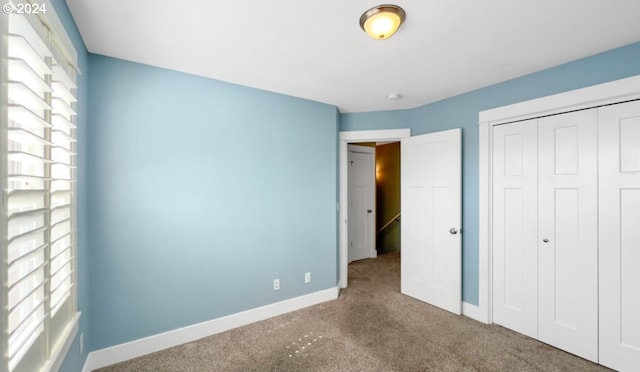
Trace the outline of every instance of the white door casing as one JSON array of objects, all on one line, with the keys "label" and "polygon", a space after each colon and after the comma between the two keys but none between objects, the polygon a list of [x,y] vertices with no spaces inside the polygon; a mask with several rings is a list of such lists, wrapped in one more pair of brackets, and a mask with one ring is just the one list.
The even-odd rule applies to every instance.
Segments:
[{"label": "white door casing", "polygon": [[621,371],[637,371],[640,364],[640,178],[640,102],[636,101],[600,108],[598,122],[599,134],[599,182],[600,218],[599,250],[600,290],[599,304],[600,314],[600,332],[599,337],[600,363]]},{"label": "white door casing", "polygon": [[403,218],[403,224],[401,232],[402,249],[401,268],[401,289],[402,293],[439,307],[457,314],[461,314],[461,128],[401,139],[401,211]]},{"label": "white door casing", "polygon": [[537,224],[537,136],[535,119],[511,124],[496,126],[493,131],[493,176],[493,209],[505,213],[495,213],[493,221],[493,276],[494,281],[493,308],[494,322],[534,338],[537,337]]},{"label": "white door casing", "polygon": [[403,129],[376,130],[366,131],[344,131],[339,133],[339,202],[337,206],[339,214],[339,275],[338,283],[340,288],[346,288],[348,283],[348,209],[346,206],[348,202],[348,144],[362,142],[399,141],[403,138],[410,137],[410,129]]},{"label": "white door casing", "polygon": [[592,361],[598,362],[598,209],[597,164],[598,159],[597,120],[597,109],[591,109],[546,117],[538,119],[538,226],[539,234],[536,238],[538,258],[538,339],[542,341]]},{"label": "white door casing", "polygon": [[349,196],[348,210],[349,228],[348,232],[349,236],[348,258],[350,262],[357,260],[376,257],[375,238],[375,147],[348,145],[348,180]]}]

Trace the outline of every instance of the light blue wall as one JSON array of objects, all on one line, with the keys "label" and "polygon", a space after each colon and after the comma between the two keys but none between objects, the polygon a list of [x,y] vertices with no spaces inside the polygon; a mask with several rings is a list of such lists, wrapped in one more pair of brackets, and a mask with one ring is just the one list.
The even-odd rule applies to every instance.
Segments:
[{"label": "light blue wall", "polygon": [[[87,145],[89,150],[89,232],[91,247],[91,349],[95,350],[336,286],[336,206],[338,117],[336,107],[97,55],[90,55],[90,134]],[[271,287],[273,278],[281,279],[281,289],[275,293]],[[312,272],[312,283],[304,285],[304,272]]]},{"label": "light blue wall", "polygon": [[64,372],[76,372],[81,370],[89,351],[87,346],[80,355],[80,334],[84,333],[85,340],[90,339],[89,312],[89,286],[90,282],[88,261],[89,249],[87,230],[87,175],[86,142],[88,134],[87,125],[88,101],[87,97],[88,89],[88,54],[86,49],[74,22],[63,0],[51,0],[58,16],[62,22],[78,54],[78,63],[82,74],[78,77],[77,134],[78,141],[77,152],[77,233],[77,244],[76,248],[77,262],[77,277],[78,309],[82,314],[79,323],[79,330],[59,371]]},{"label": "light blue wall", "polygon": [[463,300],[478,305],[478,134],[478,112],[488,109],[623,78],[640,74],[640,42],[631,45],[559,66],[420,107],[413,110],[341,114],[341,131],[404,128],[411,128],[412,135],[422,134],[459,127],[463,129]]}]

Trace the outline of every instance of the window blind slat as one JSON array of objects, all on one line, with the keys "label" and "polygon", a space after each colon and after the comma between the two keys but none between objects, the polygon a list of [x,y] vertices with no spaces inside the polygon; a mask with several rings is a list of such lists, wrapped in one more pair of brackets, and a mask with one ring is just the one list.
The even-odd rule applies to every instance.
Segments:
[{"label": "window blind slat", "polygon": [[70,202],[69,204],[62,205],[52,209],[51,211],[50,218],[50,224],[53,225],[57,224],[65,220],[70,219],[71,219],[71,211],[70,204],[71,206]]},{"label": "window blind slat", "polygon": [[50,226],[51,226],[52,229],[60,228],[70,230],[70,225],[71,219],[70,217],[56,222],[51,222]]},{"label": "window blind slat", "polygon": [[[41,58],[53,56],[50,49],[47,45],[49,40],[43,40],[42,34],[45,26],[42,24],[32,24],[24,15],[15,13],[9,13],[9,33],[24,36],[26,40],[28,40],[34,51],[36,51]],[[38,28],[37,31],[34,27]]]},{"label": "window blind slat", "polygon": [[8,286],[11,287],[43,266],[45,256],[44,247],[30,252],[27,254],[16,260],[9,266],[8,273]]},{"label": "window blind slat", "polygon": [[73,160],[72,160],[75,155],[76,157],[76,154],[68,149],[62,148],[64,147],[58,147],[54,146],[52,147],[51,148],[51,160],[55,162],[59,162],[71,165]]},{"label": "window blind slat", "polygon": [[60,285],[56,287],[56,289],[52,292],[51,297],[51,308],[57,308],[61,303],[65,301],[69,292],[72,287],[71,278],[72,272],[70,268],[66,271],[66,275],[62,279]]},{"label": "window blind slat", "polygon": [[[78,88],[73,78],[71,78],[65,69],[62,65],[57,64],[52,67],[54,79],[53,80],[65,86],[68,91]],[[57,60],[61,60],[58,57]]]},{"label": "window blind slat", "polygon": [[11,128],[30,128],[28,127],[43,128],[50,127],[51,125],[41,117],[34,113],[24,106],[16,104],[8,104],[8,117],[9,121],[8,126]]},{"label": "window blind slat", "polygon": [[30,145],[41,145],[39,146],[51,145],[51,142],[44,138],[25,128],[8,128],[8,139],[13,142],[17,144]]},{"label": "window blind slat", "polygon": [[71,265],[70,265],[72,258],[70,255],[65,257],[64,255],[58,257],[59,262],[56,262],[56,269],[51,274],[51,291],[55,292],[63,283],[66,278],[70,277],[71,273]]},{"label": "window blind slat", "polygon": [[[60,164],[56,164],[51,166],[51,176],[53,180],[72,180],[72,167],[66,165]],[[59,197],[57,195],[54,207],[60,205],[58,201]],[[62,191],[60,192],[56,192],[56,195],[63,193]]]},{"label": "window blind slat", "polygon": [[41,190],[17,190],[9,193],[7,208],[8,216],[11,217],[15,213],[27,212],[39,209],[45,208],[45,191]]},{"label": "window blind slat", "polygon": [[57,131],[53,130],[51,132],[51,139],[52,143],[54,143],[58,146],[63,148],[70,149],[75,140],[61,131]]},{"label": "window blind slat", "polygon": [[69,88],[64,82],[60,81],[55,81],[58,77],[56,74],[52,83],[52,96],[58,98],[62,99],[70,104],[77,102],[76,96],[70,90],[74,88]]},{"label": "window blind slat", "polygon": [[52,113],[52,118],[51,116],[53,126],[62,130],[65,130],[65,132],[70,132],[70,130],[75,129],[76,129],[76,125],[74,124],[69,120],[63,116],[59,114],[55,113]]},{"label": "window blind slat", "polygon": [[39,76],[50,75],[53,73],[51,69],[44,60],[36,49],[24,36],[23,36],[16,33],[8,35],[8,57],[10,58],[23,59]]},{"label": "window blind slat", "polygon": [[8,167],[7,171],[9,177],[14,177],[27,176],[44,178],[46,174],[45,169],[47,161],[43,159],[38,155],[37,155],[22,151],[12,151],[8,153]]},{"label": "window blind slat", "polygon": [[34,250],[39,249],[45,246],[45,238],[44,233],[47,229],[41,229],[25,235],[15,238],[8,243],[8,247],[7,251],[8,255],[8,263],[10,263],[22,256],[25,255]]},{"label": "window blind slat", "polygon": [[[72,257],[71,256],[71,251],[70,247],[62,251],[56,256],[52,256],[51,261],[51,277],[55,278],[57,274],[61,273],[61,270],[64,271],[63,276],[71,270],[71,265],[69,265],[68,270],[65,267],[66,264],[71,262]],[[55,287],[55,279],[52,279],[52,287]]]},{"label": "window blind slat", "polygon": [[19,328],[9,336],[9,348],[10,364],[16,365],[21,357],[43,331],[42,325],[45,320],[44,304],[42,303],[31,313],[29,318],[25,319]]},{"label": "window blind slat", "polygon": [[26,247],[32,247],[33,250],[39,246],[35,243],[31,244],[29,243],[40,241],[40,237],[48,230],[48,226],[44,226],[19,235],[15,236],[8,240],[8,246],[9,258],[8,263],[10,263],[18,258],[24,254],[29,251],[26,249],[19,249],[11,250],[13,244],[17,247],[23,245]]},{"label": "window blind slat", "polygon": [[[72,181],[66,180],[52,180],[51,183],[51,190],[52,192],[65,191],[71,191],[71,187]],[[63,205],[59,205],[55,207],[53,208],[59,208],[65,206]]]},{"label": "window blind slat", "polygon": [[42,228],[46,227],[45,222],[45,215],[46,209],[36,209],[27,213],[13,214],[8,220],[8,240],[10,241],[17,237],[25,235]]},{"label": "window blind slat", "polygon": [[54,257],[66,249],[71,248],[72,245],[71,240],[71,233],[69,233],[64,235],[54,242],[52,243],[51,250],[51,257]]},{"label": "window blind slat", "polygon": [[77,115],[76,111],[66,102],[62,99],[58,98],[53,98],[51,106],[52,111],[56,113],[61,114],[70,121],[73,116]]},{"label": "window blind slat", "polygon": [[52,88],[46,83],[42,74],[39,74],[31,68],[27,62],[22,59],[16,58],[9,58],[7,62],[8,64],[8,81],[17,81],[24,82],[24,84],[34,92],[36,92],[40,97],[44,97],[44,93],[51,92]]},{"label": "window blind slat", "polygon": [[45,183],[46,179],[41,177],[27,176],[13,176],[8,178],[8,190],[23,190],[27,191],[41,190],[45,187]]},{"label": "window blind slat", "polygon": [[35,113],[42,112],[39,116],[44,117],[44,110],[51,110],[51,106],[47,103],[35,92],[28,87],[25,83],[22,82],[8,81],[9,89],[8,99],[12,103],[17,103],[21,104]]},{"label": "window blind slat", "polygon": [[[50,258],[52,261],[56,259],[56,257],[61,256],[59,255],[65,254],[66,251],[69,251],[69,255],[70,254],[72,246],[70,245],[66,245],[61,244],[60,247],[60,249],[58,249],[54,252],[51,253]],[[51,271],[56,271],[54,270],[53,270]]]},{"label": "window blind slat", "polygon": [[[76,140],[71,134],[66,132],[64,129],[60,129],[56,126],[54,126],[52,132],[52,133],[70,144],[76,142]],[[56,142],[57,144],[57,141],[53,141]],[[69,148],[68,146],[65,147]]]},{"label": "window blind slat", "polygon": [[[9,327],[10,329],[14,328],[10,325],[23,321],[26,308],[30,312],[34,303],[38,302],[40,298],[44,299],[44,288],[45,280],[43,267],[40,268],[21,280],[14,284],[9,291],[9,298],[12,302],[10,307],[8,307],[10,312]],[[13,314],[14,318],[11,318],[11,314]]]},{"label": "window blind slat", "polygon": [[22,151],[8,151],[8,160],[21,163],[33,163],[37,164],[42,163],[50,163],[51,161],[43,157],[26,152]]}]

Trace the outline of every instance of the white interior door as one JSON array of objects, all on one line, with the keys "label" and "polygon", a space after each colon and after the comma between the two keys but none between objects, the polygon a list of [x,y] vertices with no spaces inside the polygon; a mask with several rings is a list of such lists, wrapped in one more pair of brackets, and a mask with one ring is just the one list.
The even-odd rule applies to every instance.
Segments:
[{"label": "white interior door", "polygon": [[402,251],[401,264],[401,289],[402,293],[439,307],[457,314],[461,314],[461,128],[406,138],[401,140],[401,211],[403,218],[403,224],[401,232]]},{"label": "white interior door", "polygon": [[537,238],[538,266],[538,339],[584,358],[598,362],[598,247],[597,128],[597,111],[592,109],[538,119],[538,225],[539,233]]},{"label": "white interior door", "polygon": [[497,323],[531,337],[537,338],[537,318],[538,314],[537,303],[537,231],[537,130],[536,119],[496,126],[493,130],[493,250],[493,321]]},{"label": "white interior door", "polygon": [[600,290],[599,294],[600,314],[599,332],[600,363],[622,371],[637,371],[640,365],[640,169],[640,102],[637,101],[605,107],[599,109],[599,168],[600,232],[599,236]]},{"label": "white interior door", "polygon": [[348,198],[349,202],[348,209],[348,239],[349,243],[348,252],[348,258],[349,262],[362,259],[376,257],[375,242],[375,148],[371,147],[352,145],[348,145]]}]

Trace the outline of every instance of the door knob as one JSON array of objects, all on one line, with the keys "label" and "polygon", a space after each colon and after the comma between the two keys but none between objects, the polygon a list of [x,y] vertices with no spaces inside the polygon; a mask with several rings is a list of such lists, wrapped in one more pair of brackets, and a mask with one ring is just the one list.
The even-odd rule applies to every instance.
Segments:
[{"label": "door knob", "polygon": [[548,243],[549,241],[549,239],[545,238],[542,240],[544,243]]},{"label": "door knob", "polygon": [[457,234],[457,232],[458,232],[456,228],[451,228],[449,231],[449,233],[453,235]]},{"label": "door knob", "polygon": [[372,213],[372,209],[367,209],[367,213]]}]

